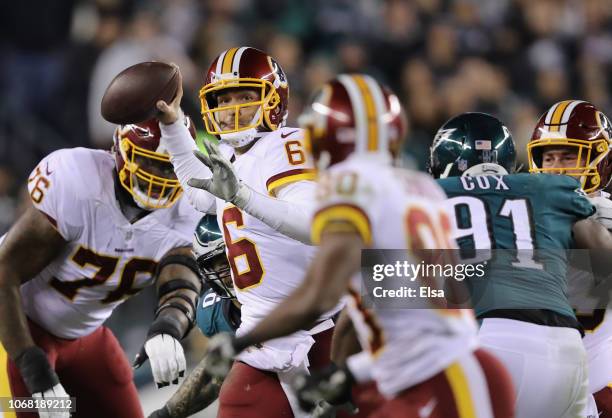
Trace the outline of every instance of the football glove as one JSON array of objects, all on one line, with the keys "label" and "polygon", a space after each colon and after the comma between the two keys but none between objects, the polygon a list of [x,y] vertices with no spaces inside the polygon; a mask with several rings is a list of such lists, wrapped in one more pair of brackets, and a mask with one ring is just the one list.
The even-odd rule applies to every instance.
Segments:
[{"label": "football glove", "polygon": [[232,366],[235,355],[237,354],[233,343],[234,337],[227,333],[219,333],[210,340],[207,347],[206,360],[206,365],[205,370],[212,376],[220,378],[225,378]]},{"label": "football glove", "polygon": [[[19,370],[25,384],[34,399],[47,400],[50,398],[68,398],[69,396],[61,384],[57,375],[49,363],[45,353],[40,347],[34,346],[26,349],[15,359],[15,363]],[[39,409],[38,413],[41,418],[70,418],[70,412],[44,409]]]},{"label": "football glove", "polygon": [[313,372],[311,375],[302,374],[297,376],[294,380],[292,385],[297,395],[301,408],[305,411],[311,411],[317,407],[325,407],[319,403],[325,401],[331,405],[336,406],[347,404],[352,404],[351,391],[354,379],[350,372],[347,368],[339,368],[333,363],[324,369]]},{"label": "football glove", "polygon": [[179,378],[183,377],[186,369],[186,361],[183,348],[180,342],[174,337],[168,334],[161,333],[153,336],[148,339],[139,353],[136,357],[133,366],[135,369],[139,368],[148,358],[151,364],[151,368],[153,376],[158,388],[168,386],[171,381],[174,385],[179,383]]},{"label": "football glove", "polygon": [[208,154],[207,155],[199,151],[194,151],[195,156],[213,172],[212,178],[204,179],[199,179],[193,178],[188,181],[188,185],[192,187],[202,189],[219,198],[227,202],[233,203],[240,207],[248,201],[250,190],[247,186],[243,185],[237,176],[231,163],[221,153],[216,143],[207,140],[202,142]]}]

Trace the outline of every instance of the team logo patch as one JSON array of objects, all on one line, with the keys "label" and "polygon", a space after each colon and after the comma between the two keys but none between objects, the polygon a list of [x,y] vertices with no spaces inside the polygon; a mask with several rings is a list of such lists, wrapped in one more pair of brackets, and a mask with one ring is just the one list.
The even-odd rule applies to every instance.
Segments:
[{"label": "team logo patch", "polygon": [[475,149],[478,150],[490,150],[492,149],[492,145],[490,140],[476,140],[475,143]]}]

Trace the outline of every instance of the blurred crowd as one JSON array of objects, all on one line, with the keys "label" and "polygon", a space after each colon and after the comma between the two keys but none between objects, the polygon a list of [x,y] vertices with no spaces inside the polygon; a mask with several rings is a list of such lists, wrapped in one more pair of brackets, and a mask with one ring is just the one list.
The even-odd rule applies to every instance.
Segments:
[{"label": "blurred crowd", "polygon": [[508,124],[521,151],[520,160],[525,163],[524,147],[541,112],[557,101],[569,98],[586,99],[612,116],[612,8],[609,0],[145,0],[21,0],[4,4],[0,19],[0,231],[4,233],[27,202],[24,186],[29,172],[42,157],[57,148],[81,146],[110,148],[114,127],[100,118],[99,103],[108,82],[121,70],[140,61],[155,60],[179,63],[185,80],[184,108],[203,130],[199,112],[198,92],[209,64],[222,50],[239,45],[255,46],[275,56],[288,75],[291,89],[290,125],[294,125],[308,94],[336,73],[360,71],[374,75],[398,91],[409,115],[409,137],[404,150],[422,170],[425,166],[429,145],[438,127],[452,115],[469,110],[491,112]]},{"label": "blurred crowd", "polygon": [[425,166],[429,142],[438,127],[452,115],[470,110],[491,112],[509,124],[522,152],[537,117],[552,103],[569,97],[589,100],[609,114],[612,107],[612,9],[608,0],[312,0],[125,0],[24,0],[5,4],[0,19],[0,85],[3,93],[0,99],[0,232],[5,231],[19,211],[19,196],[29,172],[40,158],[56,148],[77,146],[110,147],[114,127],[100,117],[99,104],[105,88],[114,75],[129,65],[146,60],[177,62],[183,71],[186,87],[184,107],[194,120],[199,120],[198,94],[207,66],[219,52],[234,45],[253,45],[276,57],[289,76],[291,88],[290,124],[294,125],[308,93],[337,72],[365,71],[383,80],[400,94],[409,114],[410,132],[405,151],[421,169]]}]

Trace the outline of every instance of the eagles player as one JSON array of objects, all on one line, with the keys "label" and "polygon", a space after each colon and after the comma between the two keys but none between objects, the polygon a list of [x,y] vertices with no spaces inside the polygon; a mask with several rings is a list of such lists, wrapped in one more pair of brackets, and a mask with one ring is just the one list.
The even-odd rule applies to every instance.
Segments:
[{"label": "eagles player", "polygon": [[[202,292],[197,310],[197,325],[202,333],[209,338],[220,332],[227,332],[234,333],[240,324],[240,304],[235,297],[229,266],[225,253],[225,247],[222,235],[214,215],[205,215],[199,222],[194,235],[193,249],[203,281]],[[200,363],[186,378],[177,391],[163,407],[152,414],[148,418],[181,418],[190,416],[210,405],[218,396],[222,380],[217,378],[209,378],[204,369],[206,357]]]},{"label": "eagles player", "polygon": [[[159,297],[158,307],[138,363],[150,360],[155,381],[161,386],[176,382],[185,369],[185,360],[180,341],[194,323],[197,296],[200,289],[197,267],[190,251],[191,236],[200,216],[181,195],[180,185],[172,170],[169,156],[160,142],[160,133],[156,119],[141,123],[116,127],[112,152],[82,148],[61,149],[45,157],[33,171],[28,181],[28,189],[33,204],[8,232],[0,247],[0,339],[8,356],[1,350],[0,390],[3,396],[43,398],[73,396],[78,399],[76,417],[142,417],[143,413],[132,378],[132,371],[115,337],[103,324],[115,307],[147,286],[156,283]],[[39,410],[40,417],[67,418],[70,413]],[[192,123],[186,118],[179,122],[189,133]],[[32,413],[17,413],[20,418],[38,416]]]},{"label": "eagles player", "polygon": [[[313,165],[304,148],[303,130],[284,127],[287,118],[289,86],[284,72],[273,58],[255,48],[242,47],[225,50],[215,59],[206,75],[206,83],[200,92],[203,115],[208,134],[220,136],[219,150],[241,179],[243,187],[236,193],[235,183],[217,178],[216,187],[207,191],[201,190],[188,180],[194,177],[211,177],[211,172],[192,154],[196,148],[182,125],[176,122],[180,114],[181,88],[171,104],[159,102],[161,128],[164,142],[168,146],[174,168],[193,205],[202,212],[216,212],[219,225],[223,232],[236,295],[241,304],[241,323],[237,334],[247,332],[299,285],[314,252],[314,248],[287,236],[286,231],[274,229],[246,210],[252,199],[258,198],[287,203],[290,212],[302,214],[311,210],[315,186]],[[285,338],[267,342],[257,349],[243,352],[235,364],[220,393],[220,416],[267,416],[300,415],[299,409],[289,383],[295,373],[329,363],[333,316],[341,309],[338,305],[306,327]],[[246,393],[241,389],[249,385],[258,389]],[[273,218],[278,211],[265,214]]]},{"label": "eagles player", "polygon": [[[612,177],[612,125],[608,117],[590,103],[577,100],[567,100],[555,104],[543,114],[536,125],[531,140],[527,146],[529,158],[530,172],[539,173],[564,174],[577,178],[597,209],[592,218],[596,220],[612,232],[612,202],[609,198],[609,194],[602,190],[608,186]],[[605,302],[609,303],[607,292],[603,291],[594,297],[583,297],[577,302],[579,306],[577,317],[586,332],[583,342],[587,351],[589,366],[589,390],[594,396],[601,417],[612,417],[612,312],[610,308],[604,310]],[[570,290],[583,295],[582,289],[594,286],[587,274],[575,270],[570,272],[569,279]],[[590,305],[599,308],[590,310]]]},{"label": "eagles player", "polygon": [[492,116],[480,113],[465,113],[451,119],[440,128],[431,146],[430,171],[445,191],[457,242],[465,255],[475,262],[489,261],[485,280],[471,279],[469,283],[476,315],[482,322],[479,334],[482,345],[500,358],[512,375],[517,395],[517,417],[580,417],[587,405],[587,378],[586,357],[581,340],[580,327],[566,297],[567,248],[609,248],[612,240],[600,225],[588,219],[596,210],[580,189],[580,182],[568,176],[514,174],[515,152],[512,136],[506,126]]}]

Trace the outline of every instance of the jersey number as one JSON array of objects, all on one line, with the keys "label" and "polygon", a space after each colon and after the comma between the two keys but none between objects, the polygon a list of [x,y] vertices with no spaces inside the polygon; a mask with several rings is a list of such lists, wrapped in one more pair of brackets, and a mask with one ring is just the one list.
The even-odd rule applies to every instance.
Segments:
[{"label": "jersey number", "polygon": [[28,179],[28,183],[35,182],[33,187],[30,193],[31,198],[34,203],[40,204],[44,198],[45,191],[50,187],[50,181],[44,176],[42,174],[40,167],[36,167],[34,174]]},{"label": "jersey number", "polygon": [[243,229],[244,225],[242,212],[236,206],[231,206],[224,209],[222,217],[224,238],[227,247],[228,259],[233,274],[234,284],[238,289],[243,290],[259,284],[263,279],[265,272],[258,251],[256,244],[248,238],[244,237],[234,240],[232,239],[228,229],[228,224],[234,224],[237,230]]},{"label": "jersey number", "polygon": [[291,165],[299,165],[303,164],[306,160],[306,155],[303,149],[301,142],[296,140],[288,141],[284,145],[288,160]]},{"label": "jersey number", "polygon": [[[490,227],[490,214],[482,200],[469,196],[459,196],[448,199],[448,203],[453,205],[457,221],[457,240],[468,239],[473,240],[473,248],[477,249],[478,253],[474,259],[464,259],[465,262],[480,262],[490,259],[494,241]],[[542,270],[544,265],[534,260],[534,239],[533,220],[526,199],[505,199],[497,215],[509,219],[512,225],[515,247],[517,249],[516,260],[511,264],[515,267],[528,268]],[[460,211],[467,209],[468,225],[460,225]]]},{"label": "jersey number", "polygon": [[[98,286],[103,284],[115,273],[119,259],[115,257],[98,254],[89,249],[80,246],[71,259],[75,263],[82,268],[88,265],[98,269],[92,278],[85,278],[73,281],[65,282],[53,277],[50,282],[50,285],[69,299],[73,300],[81,288]],[[117,288],[109,292],[101,302],[105,304],[115,302],[137,293],[142,289],[132,287],[137,273],[145,273],[154,274],[157,264],[155,261],[148,259],[132,258],[124,265]]]}]

